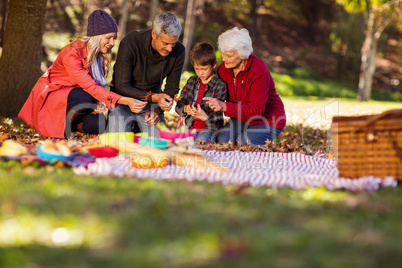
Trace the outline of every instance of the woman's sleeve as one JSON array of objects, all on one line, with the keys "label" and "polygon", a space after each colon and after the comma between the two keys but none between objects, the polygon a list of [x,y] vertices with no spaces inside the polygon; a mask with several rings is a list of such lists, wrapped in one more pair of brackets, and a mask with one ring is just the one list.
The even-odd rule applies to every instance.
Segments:
[{"label": "woman's sleeve", "polygon": [[110,91],[101,86],[99,86],[84,67],[82,62],[82,58],[78,50],[74,50],[66,55],[63,60],[63,63],[70,78],[74,82],[85,91],[99,101],[105,103],[107,107],[115,107],[116,103],[121,97],[120,95]]},{"label": "woman's sleeve", "polygon": [[227,106],[225,114],[226,116],[236,118],[244,122],[249,122],[254,119],[261,119],[262,114],[264,113],[266,104],[269,96],[270,89],[272,85],[273,81],[271,75],[267,72],[262,72],[257,74],[253,76],[251,81],[249,81],[247,89],[241,88],[241,92],[246,89],[249,95],[249,99],[248,103],[242,103],[226,102],[226,106]]}]

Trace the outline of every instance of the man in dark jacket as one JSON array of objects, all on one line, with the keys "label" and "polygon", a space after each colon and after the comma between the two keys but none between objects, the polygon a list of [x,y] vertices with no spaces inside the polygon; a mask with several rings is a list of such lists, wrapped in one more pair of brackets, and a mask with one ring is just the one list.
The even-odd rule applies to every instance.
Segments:
[{"label": "man in dark jacket", "polygon": [[[158,137],[158,133],[155,124],[160,121],[164,121],[163,111],[169,111],[172,107],[174,95],[178,93],[180,80],[185,54],[185,48],[178,40],[182,30],[179,18],[168,11],[157,16],[154,21],[152,30],[138,31],[133,31],[129,33],[121,40],[114,69],[113,78],[111,84],[111,91],[115,92],[123,96],[131,97],[148,103],[140,113],[133,113],[129,107],[125,105],[119,105],[115,108],[109,110],[109,115],[108,132],[131,132],[135,123],[137,124],[141,132],[148,132],[150,135]],[[165,78],[167,78],[163,92],[161,88]],[[140,103],[137,105],[144,105]]]}]

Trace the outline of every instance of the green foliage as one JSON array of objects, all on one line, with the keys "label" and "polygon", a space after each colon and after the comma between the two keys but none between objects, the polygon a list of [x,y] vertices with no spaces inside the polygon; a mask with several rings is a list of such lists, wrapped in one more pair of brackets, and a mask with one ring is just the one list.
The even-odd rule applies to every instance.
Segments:
[{"label": "green foliage", "polygon": [[296,4],[294,2],[299,0],[262,0],[264,8],[270,11],[269,13],[274,15],[282,19],[287,20],[293,20],[297,21],[300,20],[301,16],[300,10]]},{"label": "green foliage", "polygon": [[206,42],[211,44],[217,51],[217,39],[220,34],[226,30],[227,30],[226,26],[221,24],[217,22],[209,23],[206,30],[204,25],[197,23],[196,24],[194,28],[193,39],[193,43],[194,45],[200,42]]},{"label": "green foliage", "polygon": [[[346,83],[335,81],[323,81],[314,69],[302,67],[295,67],[290,70],[288,74],[271,73],[275,83],[278,94],[282,97],[294,97],[325,98],[337,98],[356,99],[357,91],[356,85],[352,83]],[[384,92],[376,88],[373,88],[372,96],[372,100],[402,102],[402,93],[398,92]],[[184,72],[181,78],[180,88],[184,88],[183,87],[190,76],[195,74],[191,72]]]},{"label": "green foliage", "polygon": [[[356,12],[356,13],[366,10],[366,1],[364,0],[336,0],[337,3],[343,6],[344,6],[345,10],[352,13],[352,12]],[[373,0],[375,1],[377,0]]]},{"label": "green foliage", "polygon": [[[356,99],[357,89],[355,85],[350,85],[343,83],[332,81],[318,81],[314,80],[314,74],[312,78],[307,77],[297,78],[287,74],[271,73],[274,79],[277,91],[280,96],[287,97],[308,97],[331,98],[341,98]],[[402,93],[397,93],[382,92],[377,89],[373,89],[372,100],[393,101],[399,102],[402,101]],[[309,72],[302,72],[303,76]]]},{"label": "green foliage", "polygon": [[364,39],[364,19],[362,14],[350,14],[345,12],[341,12],[335,17],[336,22],[332,26],[332,30],[330,35],[331,47],[331,52],[336,55],[336,78],[348,80],[355,79],[357,77],[348,77],[347,74],[353,74],[357,76],[360,70],[361,54],[361,49]]},{"label": "green foliage", "polygon": [[248,1],[240,0],[232,0],[228,1],[224,1],[223,3],[221,2],[225,18],[235,17],[238,18],[247,23],[250,23],[250,19],[251,19],[248,15],[250,11],[251,6]]}]

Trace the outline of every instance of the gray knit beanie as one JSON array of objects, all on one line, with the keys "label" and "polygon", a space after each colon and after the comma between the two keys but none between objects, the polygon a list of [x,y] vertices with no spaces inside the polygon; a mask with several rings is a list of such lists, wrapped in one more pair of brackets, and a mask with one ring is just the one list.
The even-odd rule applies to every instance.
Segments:
[{"label": "gray knit beanie", "polygon": [[116,32],[118,31],[118,27],[115,21],[107,12],[100,10],[95,10],[89,15],[87,29],[87,36],[93,36]]}]

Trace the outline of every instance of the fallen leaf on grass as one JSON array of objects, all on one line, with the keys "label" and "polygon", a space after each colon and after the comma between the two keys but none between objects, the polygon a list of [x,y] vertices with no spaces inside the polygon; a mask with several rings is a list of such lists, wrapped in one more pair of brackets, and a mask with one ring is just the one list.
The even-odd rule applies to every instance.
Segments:
[{"label": "fallen leaf on grass", "polygon": [[248,191],[247,191],[249,187],[248,185],[241,185],[239,186],[235,189],[234,194],[238,195],[243,197],[248,196]]},{"label": "fallen leaf on grass", "polygon": [[220,242],[220,246],[221,256],[224,258],[230,259],[237,258],[241,258],[246,252],[249,248],[249,244],[245,239],[237,237],[223,237]]}]

